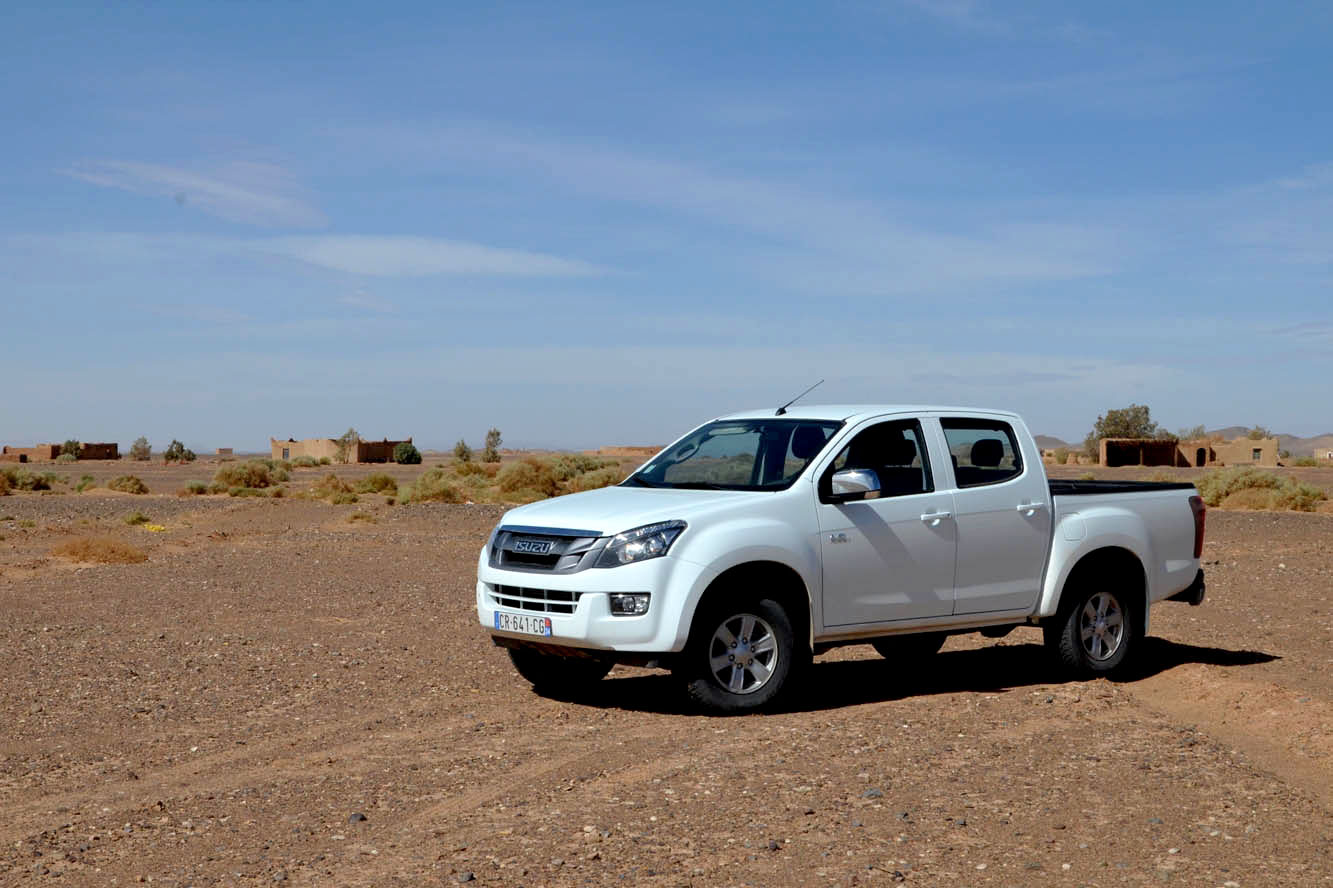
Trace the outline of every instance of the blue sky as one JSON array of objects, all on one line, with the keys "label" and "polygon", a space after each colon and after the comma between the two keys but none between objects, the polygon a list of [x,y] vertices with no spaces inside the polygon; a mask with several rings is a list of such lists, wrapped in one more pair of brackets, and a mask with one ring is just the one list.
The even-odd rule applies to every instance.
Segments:
[{"label": "blue sky", "polygon": [[1333,430],[1328,381],[1333,378],[1333,8],[1326,4],[990,3],[979,0],[835,0],[819,4],[163,4],[145,8],[25,3],[8,6],[0,33],[0,288],[9,397],[0,417],[3,441],[181,439],[196,447],[264,448],[268,437],[335,435],[347,428],[444,447],[498,424],[509,444],[561,446],[660,442],[717,413],[781,402],[822,377],[818,401],[953,402],[1017,408],[1037,431],[1078,439],[1105,408],[1147,402],[1165,426],[1260,424],[1303,436]]}]

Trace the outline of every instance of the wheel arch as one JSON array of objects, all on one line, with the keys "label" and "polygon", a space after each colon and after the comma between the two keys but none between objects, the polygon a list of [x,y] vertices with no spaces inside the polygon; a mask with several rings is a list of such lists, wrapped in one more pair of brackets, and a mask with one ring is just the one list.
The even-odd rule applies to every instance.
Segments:
[{"label": "wheel arch", "polygon": [[1092,576],[1110,580],[1116,584],[1116,589],[1127,596],[1135,614],[1135,628],[1141,638],[1147,635],[1148,623],[1148,578],[1146,568],[1138,555],[1129,549],[1119,546],[1106,546],[1089,551],[1082,555],[1070,570],[1061,588],[1059,600],[1054,619],[1061,619],[1067,604],[1074,597],[1071,593]]},{"label": "wheel arch", "polygon": [[735,565],[724,570],[711,580],[696,604],[690,616],[689,640],[695,642],[697,632],[709,630],[701,628],[697,618],[711,609],[714,604],[738,586],[750,586],[764,592],[764,596],[779,602],[786,610],[796,639],[803,639],[808,648],[813,648],[813,604],[810,590],[799,572],[788,564],[770,560],[754,560]]}]

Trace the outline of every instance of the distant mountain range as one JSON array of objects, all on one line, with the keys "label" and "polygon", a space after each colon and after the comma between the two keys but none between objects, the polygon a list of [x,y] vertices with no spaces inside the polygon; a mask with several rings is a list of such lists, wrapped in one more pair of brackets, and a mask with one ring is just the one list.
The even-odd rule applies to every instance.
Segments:
[{"label": "distant mountain range", "polygon": [[[1284,434],[1277,434],[1280,450],[1289,451],[1293,457],[1311,456],[1315,451],[1324,451],[1333,450],[1333,433],[1305,438]],[[1081,442],[1077,444],[1070,444],[1057,437],[1041,434],[1033,436],[1041,449],[1073,448],[1081,446]],[[1225,440],[1230,440],[1247,435],[1251,427],[1233,426],[1207,431],[1208,436],[1219,436]]]}]

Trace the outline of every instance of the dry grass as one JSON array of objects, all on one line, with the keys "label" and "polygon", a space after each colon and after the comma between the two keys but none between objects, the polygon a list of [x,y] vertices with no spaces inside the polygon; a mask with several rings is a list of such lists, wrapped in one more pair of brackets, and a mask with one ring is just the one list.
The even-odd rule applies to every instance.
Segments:
[{"label": "dry grass", "polygon": [[315,482],[309,490],[309,495],[314,498],[324,500],[333,504],[351,504],[359,501],[355,491],[356,489],[351,483],[340,478],[335,473],[330,473],[323,478]]},{"label": "dry grass", "polygon": [[398,489],[398,484],[390,475],[380,472],[376,472],[360,480],[356,485],[356,493],[379,493],[388,496],[396,496]]},{"label": "dry grass", "polygon": [[282,463],[276,463],[271,460],[250,460],[245,462],[220,466],[214,477],[215,484],[228,488],[267,488],[289,480],[289,473]]},{"label": "dry grass", "polygon": [[110,537],[82,537],[65,542],[52,549],[52,555],[84,563],[111,564],[133,564],[147,561],[147,554],[135,546]]}]

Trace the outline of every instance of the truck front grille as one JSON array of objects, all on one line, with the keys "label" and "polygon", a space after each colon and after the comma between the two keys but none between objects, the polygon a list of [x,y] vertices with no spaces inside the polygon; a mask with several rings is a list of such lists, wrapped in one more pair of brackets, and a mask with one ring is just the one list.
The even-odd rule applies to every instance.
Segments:
[{"label": "truck front grille", "polygon": [[489,585],[491,599],[494,605],[528,611],[561,614],[573,614],[582,593],[577,591],[551,590],[505,585]]}]

